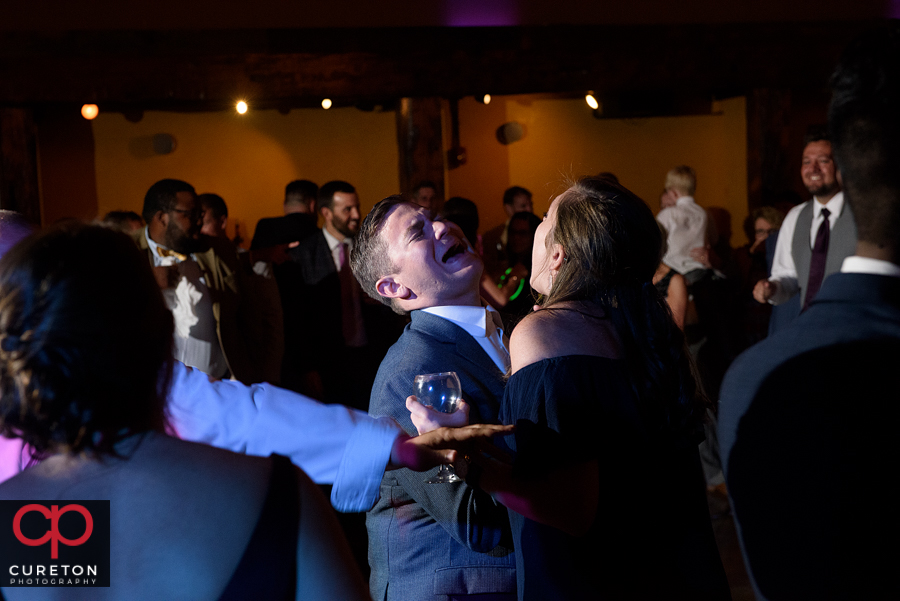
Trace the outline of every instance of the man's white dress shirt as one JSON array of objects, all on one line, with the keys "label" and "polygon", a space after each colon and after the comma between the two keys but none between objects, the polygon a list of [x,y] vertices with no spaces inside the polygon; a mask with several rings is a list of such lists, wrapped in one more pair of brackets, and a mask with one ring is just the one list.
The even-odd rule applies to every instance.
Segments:
[{"label": "man's white dress shirt", "polygon": [[[777,305],[783,303],[799,292],[798,274],[794,260],[792,248],[795,231],[799,216],[806,202],[792,208],[786,216],[779,231],[769,281],[776,284],[776,292],[768,302]],[[824,205],[814,198],[812,201],[813,213],[809,236],[810,248],[814,247],[817,231],[823,220],[822,209],[827,208],[829,212],[829,228],[833,229],[843,209],[844,201],[843,192],[839,192]]]},{"label": "man's white dress shirt", "polygon": [[174,358],[215,378],[221,378],[227,371],[227,365],[218,336],[217,325],[212,308],[212,300],[200,267],[192,257],[187,261],[175,256],[162,256],[159,249],[170,250],[151,239],[145,226],[144,234],[151,252],[155,266],[177,265],[180,277],[175,288],[163,289],[163,296],[173,316],[175,324],[174,343]]},{"label": "man's white dress shirt", "polygon": [[708,219],[705,209],[696,204],[692,196],[683,196],[678,198],[675,205],[661,210],[657,216],[657,221],[666,228],[668,248],[663,260],[664,263],[682,275],[697,269],[705,269],[704,265],[690,256],[691,249],[705,246],[707,225]]},{"label": "man's white dress shirt", "polygon": [[423,311],[440,317],[460,327],[472,336],[487,354],[502,373],[508,373],[511,365],[508,348],[508,338],[504,341],[504,333],[500,325],[499,314],[492,307],[468,306],[438,306],[423,309]]},{"label": "man's white dress shirt", "polygon": [[887,276],[892,277],[900,277],[900,265],[887,261],[854,255],[850,257],[845,258],[842,264],[841,273],[856,273]]}]

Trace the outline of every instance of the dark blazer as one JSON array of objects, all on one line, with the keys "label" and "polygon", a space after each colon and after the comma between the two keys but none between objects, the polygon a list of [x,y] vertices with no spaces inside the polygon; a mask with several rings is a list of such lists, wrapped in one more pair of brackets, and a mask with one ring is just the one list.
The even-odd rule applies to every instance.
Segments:
[{"label": "dark blazer", "polygon": [[290,213],[281,217],[263,218],[257,223],[251,245],[251,250],[261,249],[302,240],[316,232],[316,214]]},{"label": "dark blazer", "polygon": [[304,363],[314,369],[321,369],[343,346],[341,293],[339,277],[332,254],[324,235],[320,229],[300,242],[299,246],[288,251],[289,261],[284,264],[294,270],[293,279],[289,284],[287,304],[284,308],[286,318],[285,322],[294,334],[290,338],[289,347],[292,352],[299,353]]},{"label": "dark blazer", "polygon": [[723,383],[719,416],[719,436],[726,479],[747,565],[759,599],[812,599],[899,598],[900,588],[881,544],[883,533],[897,526],[896,512],[872,512],[880,503],[876,489],[893,478],[898,447],[895,431],[900,407],[896,373],[900,364],[900,278],[863,274],[837,273],[828,277],[809,309],[783,330],[748,350],[734,362]]},{"label": "dark blazer", "polygon": [[[381,485],[380,500],[367,516],[371,573],[370,587],[373,599],[399,601],[445,600],[450,595],[493,593],[513,593],[515,589],[515,567],[506,509],[487,494],[463,483],[445,484],[427,484],[423,481],[436,472],[437,468],[425,474],[403,469],[386,472]],[[405,405],[405,398],[412,394],[414,377],[419,374],[455,371],[460,378],[465,400],[471,407],[470,423],[498,423],[499,404],[503,394],[504,376],[472,336],[447,320],[421,311],[412,311],[412,321],[382,361],[371,395],[370,415],[389,416],[397,420],[408,434],[417,434]]]}]

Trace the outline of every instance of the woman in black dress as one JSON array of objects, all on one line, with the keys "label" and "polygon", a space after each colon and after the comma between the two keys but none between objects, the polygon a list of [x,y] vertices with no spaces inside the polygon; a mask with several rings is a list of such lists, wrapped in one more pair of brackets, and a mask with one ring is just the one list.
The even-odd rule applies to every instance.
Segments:
[{"label": "woman in black dress", "polygon": [[711,527],[697,446],[701,438],[705,402],[696,384],[681,333],[651,281],[661,258],[661,233],[647,204],[624,188],[606,179],[583,179],[554,200],[535,237],[531,287],[543,296],[542,308],[524,319],[514,331],[510,344],[512,368],[499,416],[504,423],[516,423],[517,433],[506,438],[516,457],[511,470],[498,462],[472,459],[481,465],[480,485],[497,496],[509,509],[518,563],[520,599],[730,599],[730,595]]}]

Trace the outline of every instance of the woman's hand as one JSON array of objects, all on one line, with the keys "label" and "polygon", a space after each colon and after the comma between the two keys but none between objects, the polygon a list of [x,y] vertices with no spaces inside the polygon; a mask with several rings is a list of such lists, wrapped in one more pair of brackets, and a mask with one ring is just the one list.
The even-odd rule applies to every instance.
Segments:
[{"label": "woman's hand", "polygon": [[464,401],[460,400],[456,411],[448,414],[437,411],[430,407],[422,405],[415,395],[410,395],[406,401],[406,406],[411,415],[411,419],[419,434],[424,434],[443,427],[456,428],[468,425],[469,406]]},{"label": "woman's hand", "polygon": [[457,428],[440,428],[413,438],[403,433],[395,440],[391,453],[390,461],[387,469],[407,468],[417,471],[424,471],[441,464],[461,463],[460,459],[467,455],[473,455],[483,447],[493,448],[489,441],[495,436],[508,434],[514,431],[514,426],[506,426],[482,424],[478,424]]}]

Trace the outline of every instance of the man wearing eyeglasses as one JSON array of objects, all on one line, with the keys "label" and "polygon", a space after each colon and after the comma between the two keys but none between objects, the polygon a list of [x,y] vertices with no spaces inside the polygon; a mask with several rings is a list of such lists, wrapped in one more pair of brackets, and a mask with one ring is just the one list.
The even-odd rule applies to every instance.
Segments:
[{"label": "man wearing eyeglasses", "polygon": [[252,360],[241,323],[241,273],[235,250],[216,238],[200,235],[202,213],[194,188],[183,180],[165,179],[152,185],[145,196],[142,214],[148,225],[135,236],[139,247],[147,252],[156,278],[175,320],[174,354],[176,359],[215,378],[235,378],[248,384],[260,381],[260,371]]}]

